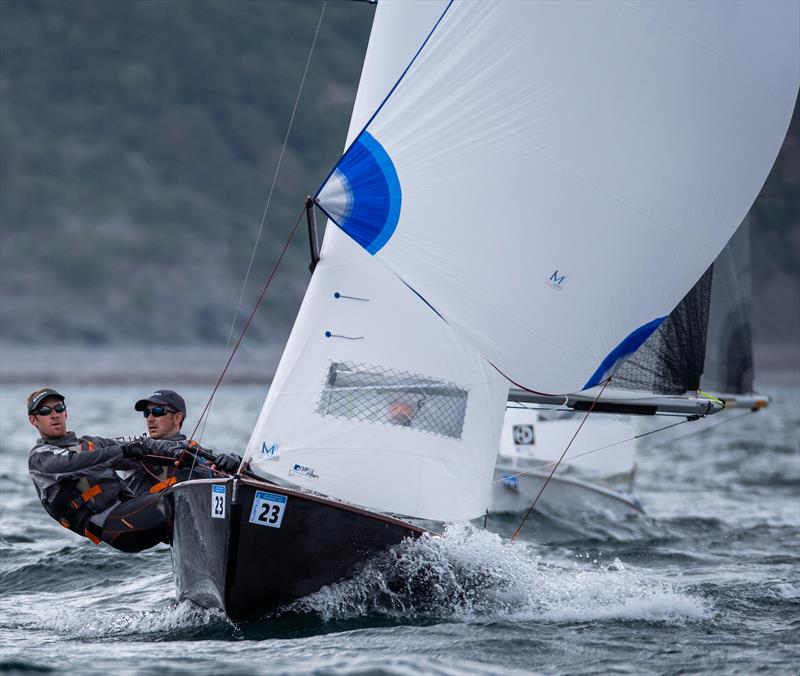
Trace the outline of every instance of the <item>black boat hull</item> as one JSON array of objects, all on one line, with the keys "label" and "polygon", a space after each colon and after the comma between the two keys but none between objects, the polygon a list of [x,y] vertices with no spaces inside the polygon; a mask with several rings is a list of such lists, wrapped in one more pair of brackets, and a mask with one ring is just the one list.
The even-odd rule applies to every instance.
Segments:
[{"label": "black boat hull", "polygon": [[173,521],[172,551],[178,599],[188,599],[204,607],[219,607],[233,620],[254,619],[336,581],[352,576],[367,558],[398,543],[408,536],[416,537],[426,531],[411,524],[334,501],[247,478],[190,481],[177,484],[166,495]]}]

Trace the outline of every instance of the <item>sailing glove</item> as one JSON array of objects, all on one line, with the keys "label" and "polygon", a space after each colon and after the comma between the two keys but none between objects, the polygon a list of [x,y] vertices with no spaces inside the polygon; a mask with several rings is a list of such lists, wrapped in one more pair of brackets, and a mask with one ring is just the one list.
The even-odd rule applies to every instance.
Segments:
[{"label": "sailing glove", "polygon": [[135,440],[133,441],[120,443],[120,444],[124,458],[137,459],[142,459],[148,454],[143,444],[140,440]]},{"label": "sailing glove", "polygon": [[218,470],[229,474],[237,472],[242,460],[241,456],[231,453],[217,455],[214,459],[214,464]]}]

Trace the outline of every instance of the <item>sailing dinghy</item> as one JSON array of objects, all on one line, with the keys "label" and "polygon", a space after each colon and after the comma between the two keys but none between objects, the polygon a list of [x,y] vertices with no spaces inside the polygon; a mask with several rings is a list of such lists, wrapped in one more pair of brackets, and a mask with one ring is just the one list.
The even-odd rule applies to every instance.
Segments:
[{"label": "sailing dinghy", "polygon": [[558,3],[382,2],[377,8],[345,152],[313,198],[337,228],[328,228],[315,272],[245,454],[262,481],[242,478],[178,483],[170,492],[174,516],[173,556],[179,597],[221,608],[233,619],[256,617],[354,572],[371,555],[421,531],[410,519],[442,521],[476,518],[486,510],[509,384],[554,395],[603,386],[621,359],[637,349],[709,266],[743,217],[764,181],[785,135],[798,87],[797,4]]}]

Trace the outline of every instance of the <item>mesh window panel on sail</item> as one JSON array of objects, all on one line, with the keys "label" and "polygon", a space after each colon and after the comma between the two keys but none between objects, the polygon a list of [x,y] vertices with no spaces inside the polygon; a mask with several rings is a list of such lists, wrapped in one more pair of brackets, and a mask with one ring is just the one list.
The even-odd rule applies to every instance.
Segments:
[{"label": "mesh window panel on sail", "polygon": [[452,383],[408,372],[371,365],[346,362],[334,362],[329,367],[327,377],[316,410],[320,415],[380,424],[399,426],[460,440],[462,434],[468,396],[468,391]]}]

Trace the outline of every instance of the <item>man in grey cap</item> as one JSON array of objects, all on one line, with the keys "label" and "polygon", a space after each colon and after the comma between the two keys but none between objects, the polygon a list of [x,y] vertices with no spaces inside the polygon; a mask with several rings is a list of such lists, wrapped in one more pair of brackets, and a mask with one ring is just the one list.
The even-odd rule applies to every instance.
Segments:
[{"label": "man in grey cap", "polygon": [[[181,433],[181,428],[187,414],[187,409],[183,397],[173,390],[162,388],[156,390],[145,398],[138,400],[134,406],[135,410],[143,413],[145,418],[150,438],[178,442],[187,442],[187,437]],[[237,471],[242,461],[241,456],[230,454],[214,454],[213,467],[227,473],[233,473]],[[178,473],[178,480],[184,480],[190,478],[192,471]],[[167,470],[163,469],[158,474],[160,481],[167,481]]]},{"label": "man in grey cap", "polygon": [[149,494],[145,470],[140,460],[147,456],[158,455],[168,460],[182,453],[181,445],[165,440],[143,439],[128,442],[120,440],[93,436],[78,436],[67,429],[67,410],[65,397],[53,388],[43,388],[33,392],[26,401],[29,421],[41,434],[29,455],[29,472],[45,510],[63,526],[97,543],[104,541],[118,549],[130,552],[139,551],[167,541],[169,535],[163,507],[159,502],[160,494]]},{"label": "man in grey cap", "polygon": [[155,439],[165,439],[173,441],[186,441],[186,436],[181,433],[181,428],[187,414],[187,409],[184,399],[177,392],[167,389],[158,389],[147,397],[137,401],[134,407],[136,411],[142,412],[145,418],[149,437]]},{"label": "man in grey cap", "polygon": [[[92,436],[78,436],[67,429],[67,409],[65,397],[54,388],[42,388],[28,395],[26,405],[29,421],[41,435],[29,454],[29,471],[38,495],[46,511],[63,526],[97,544],[102,541],[124,552],[137,552],[170,540],[169,524],[161,497],[164,489],[189,477],[177,465],[189,446],[188,442],[163,439],[140,438],[129,441]],[[224,472],[238,469],[240,459],[236,456],[221,455],[214,458],[215,466]],[[149,468],[156,456],[173,469],[163,482]],[[194,468],[194,478],[208,478],[214,473],[206,466]]]}]

